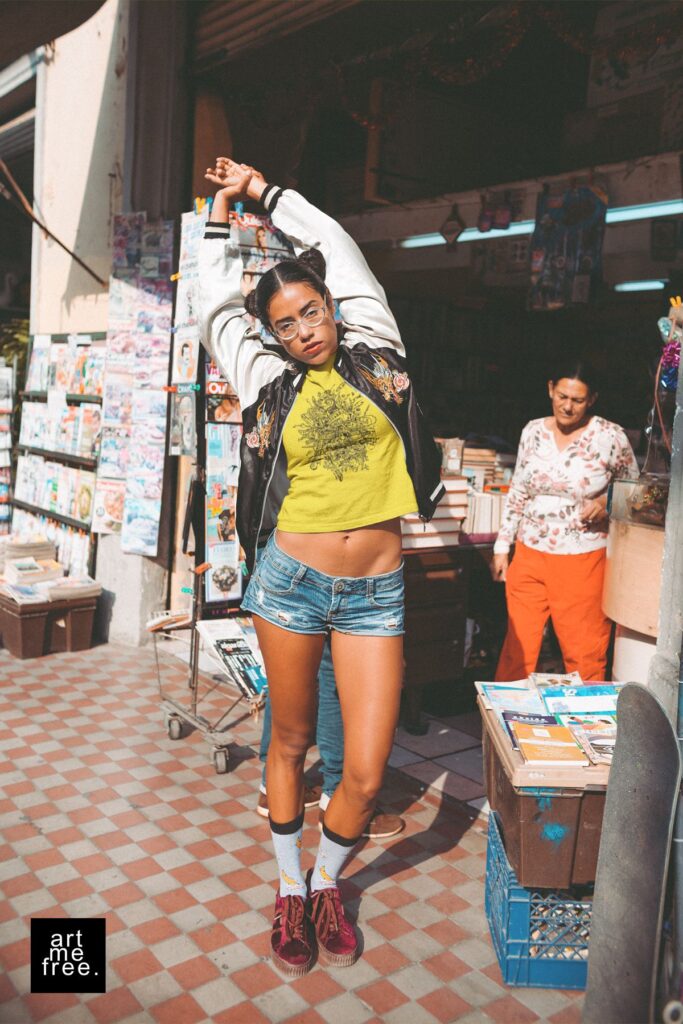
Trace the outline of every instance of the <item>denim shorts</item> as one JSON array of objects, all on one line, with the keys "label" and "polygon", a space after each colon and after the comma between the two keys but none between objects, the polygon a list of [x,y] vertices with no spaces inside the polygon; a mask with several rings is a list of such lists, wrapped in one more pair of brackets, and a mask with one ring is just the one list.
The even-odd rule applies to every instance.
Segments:
[{"label": "denim shorts", "polygon": [[277,547],[273,532],[258,558],[242,604],[242,609],[258,615],[273,624],[293,632],[307,634],[325,634],[333,630],[343,633],[370,636],[393,636],[404,634],[404,594],[403,565],[392,572],[365,577],[332,577],[299,561]]}]

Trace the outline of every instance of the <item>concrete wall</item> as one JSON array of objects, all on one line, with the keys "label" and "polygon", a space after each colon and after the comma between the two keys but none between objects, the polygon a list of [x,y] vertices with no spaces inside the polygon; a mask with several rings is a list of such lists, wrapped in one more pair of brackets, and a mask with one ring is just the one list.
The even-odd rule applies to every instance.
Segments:
[{"label": "concrete wall", "polygon": [[[113,214],[121,209],[123,160],[124,156],[129,6],[129,0],[108,0],[95,15],[72,32],[58,39],[38,70],[35,172],[35,195],[37,212],[49,229],[106,281],[111,267],[111,229]],[[34,227],[32,265],[31,331],[37,333],[104,331],[107,323],[107,291],[74,262],[68,254]]]},{"label": "concrete wall", "polygon": [[[124,209],[124,196],[131,193],[124,182],[124,166],[131,166],[134,109],[129,92],[135,89],[136,76],[131,65],[131,0],[108,0],[92,18],[48,48],[46,60],[38,71],[35,172],[35,197],[37,213],[50,229],[107,283],[111,269],[112,216]],[[33,227],[31,329],[33,333],[91,332],[107,330],[108,288],[97,283],[66,252]],[[104,587],[97,630],[101,638],[138,645],[148,638],[144,626],[152,610],[164,605],[167,573],[150,559],[121,553],[118,535],[99,538],[96,575]]]}]

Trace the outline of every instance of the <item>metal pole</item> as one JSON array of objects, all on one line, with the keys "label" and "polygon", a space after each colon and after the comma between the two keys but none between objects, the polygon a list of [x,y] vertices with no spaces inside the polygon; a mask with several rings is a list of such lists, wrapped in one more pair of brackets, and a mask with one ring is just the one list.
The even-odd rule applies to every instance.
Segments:
[{"label": "metal pole", "polygon": [[661,591],[659,631],[656,648],[648,673],[648,685],[661,700],[673,724],[679,722],[679,686],[681,645],[683,637],[683,377],[679,366],[679,377],[672,435],[672,446],[669,495],[666,519]]},{"label": "metal pole", "polygon": [[[666,519],[661,591],[659,629],[656,650],[649,669],[648,685],[662,701],[672,722],[676,724],[679,746],[683,754],[683,686],[681,682],[681,661],[683,634],[683,376],[680,365],[672,437],[670,485]],[[674,878],[674,900],[671,917],[672,935],[672,976],[664,980],[672,987],[662,996],[673,1001],[666,1009],[676,1014],[680,1007],[681,988],[683,980],[683,801],[679,795],[673,838],[672,863]]]}]

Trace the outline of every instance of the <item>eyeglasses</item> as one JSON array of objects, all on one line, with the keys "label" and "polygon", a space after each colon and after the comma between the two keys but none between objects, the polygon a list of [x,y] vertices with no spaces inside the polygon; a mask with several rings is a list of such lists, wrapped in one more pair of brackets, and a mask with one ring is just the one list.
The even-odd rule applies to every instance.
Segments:
[{"label": "eyeglasses", "polygon": [[299,334],[302,323],[307,327],[314,328],[322,324],[326,317],[327,311],[324,306],[311,306],[304,314],[301,319],[294,319],[281,322],[278,328],[274,328],[274,332],[277,337],[283,341],[289,342],[295,340]]}]

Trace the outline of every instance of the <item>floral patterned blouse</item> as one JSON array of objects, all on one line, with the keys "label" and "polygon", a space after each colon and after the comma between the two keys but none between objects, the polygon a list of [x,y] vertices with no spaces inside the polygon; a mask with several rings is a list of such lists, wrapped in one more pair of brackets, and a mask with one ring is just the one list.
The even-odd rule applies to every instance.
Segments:
[{"label": "floral patterned blouse", "polygon": [[529,547],[548,553],[583,554],[606,546],[605,524],[592,528],[581,523],[580,513],[583,502],[603,495],[614,478],[638,478],[639,469],[629,441],[621,427],[598,416],[593,416],[581,434],[560,452],[554,436],[543,418],[530,421],[522,432],[515,469],[505,507],[501,526],[494,548],[494,553],[506,553],[515,539]]}]

